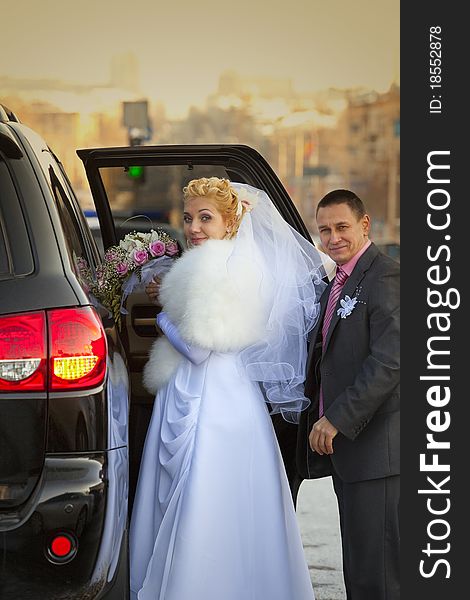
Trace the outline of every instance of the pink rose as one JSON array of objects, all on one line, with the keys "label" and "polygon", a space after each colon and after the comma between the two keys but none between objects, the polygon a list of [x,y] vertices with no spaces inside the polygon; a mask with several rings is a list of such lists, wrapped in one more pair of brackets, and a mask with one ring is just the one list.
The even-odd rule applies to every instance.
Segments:
[{"label": "pink rose", "polygon": [[127,263],[123,262],[119,262],[116,266],[116,270],[119,276],[123,276],[127,274],[128,270],[128,266]]},{"label": "pink rose", "polygon": [[173,242],[171,242],[166,245],[166,254],[169,256],[173,256],[177,254],[179,250],[178,247],[177,243]]},{"label": "pink rose", "polygon": [[162,242],[157,240],[150,243],[149,248],[150,254],[154,257],[159,257],[165,254],[165,244]]},{"label": "pink rose", "polygon": [[143,250],[136,249],[133,253],[133,259],[135,263],[139,266],[143,265],[144,264],[148,261],[148,255],[147,251]]}]

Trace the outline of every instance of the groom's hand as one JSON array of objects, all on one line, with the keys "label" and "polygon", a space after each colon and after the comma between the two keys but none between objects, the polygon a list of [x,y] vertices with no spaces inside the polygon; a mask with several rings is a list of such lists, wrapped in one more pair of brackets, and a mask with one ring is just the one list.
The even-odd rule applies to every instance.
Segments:
[{"label": "groom's hand", "polygon": [[338,431],[326,417],[322,416],[313,426],[309,436],[309,442],[311,449],[321,455],[326,454],[333,454],[333,438],[337,435]]}]

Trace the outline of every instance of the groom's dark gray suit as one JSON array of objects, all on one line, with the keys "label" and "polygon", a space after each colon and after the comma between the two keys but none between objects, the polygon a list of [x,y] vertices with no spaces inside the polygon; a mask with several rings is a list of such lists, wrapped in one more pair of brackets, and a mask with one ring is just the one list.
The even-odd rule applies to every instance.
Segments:
[{"label": "groom's dark gray suit", "polygon": [[[356,298],[357,302],[350,315],[342,319],[335,310],[324,345],[321,330],[331,283],[322,295],[320,319],[310,337],[307,371],[306,394],[312,401],[308,411],[302,413],[299,428],[297,462],[302,478],[315,478],[332,474],[340,511],[343,548],[343,562],[348,598],[356,600],[394,599],[399,597],[397,541],[398,534],[399,458],[399,421],[400,411],[399,372],[399,265],[371,244],[360,258],[345,284],[340,297]],[[320,455],[310,450],[308,437],[313,425],[319,418],[319,391],[321,383],[325,416],[339,431],[333,441],[333,455]],[[370,547],[370,538],[378,536],[386,546],[388,538],[392,538],[392,545],[379,556]]]}]

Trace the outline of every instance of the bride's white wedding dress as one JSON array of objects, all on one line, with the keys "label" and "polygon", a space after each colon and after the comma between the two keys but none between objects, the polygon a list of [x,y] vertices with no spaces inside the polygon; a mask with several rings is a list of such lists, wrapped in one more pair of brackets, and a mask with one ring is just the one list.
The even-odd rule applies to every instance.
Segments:
[{"label": "bride's white wedding dress", "polygon": [[[250,380],[241,364],[239,350],[255,339],[259,329],[259,316],[255,300],[238,308],[232,304],[232,282],[224,278],[222,266],[232,248],[231,242],[214,240],[185,253],[165,278],[161,294],[165,308],[184,340],[207,348],[194,362],[181,355],[163,338],[157,341],[145,373],[146,386],[159,387],[145,444],[131,524],[130,541],[132,598],[142,600],[312,600],[314,596],[285,470],[264,397],[259,384]],[[254,279],[245,269],[246,292],[251,294]]]},{"label": "bride's white wedding dress", "polygon": [[144,600],[312,600],[313,593],[288,484],[270,419],[261,393],[254,383],[240,378],[236,365],[236,355],[213,352],[203,364],[195,365],[185,360],[167,386],[158,393],[146,442],[132,520],[131,538],[132,587],[134,592],[142,588],[137,598]]}]

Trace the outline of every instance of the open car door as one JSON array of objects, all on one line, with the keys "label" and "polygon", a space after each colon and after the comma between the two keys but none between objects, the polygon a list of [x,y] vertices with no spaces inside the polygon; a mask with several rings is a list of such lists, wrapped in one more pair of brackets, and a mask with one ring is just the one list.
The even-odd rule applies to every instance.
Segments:
[{"label": "open car door", "polygon": [[[153,228],[162,228],[184,245],[182,225],[182,189],[190,180],[201,177],[219,176],[235,182],[246,183],[263,190],[268,194],[285,220],[301,234],[311,241],[308,231],[287,192],[271,167],[257,151],[245,145],[170,145],[166,146],[142,146],[90,149],[83,149],[76,151],[84,164],[95,205],[103,249],[116,244],[130,231],[147,231]],[[132,404],[130,410],[130,502],[135,489],[143,443],[151,414],[153,398],[142,386],[142,371],[152,343],[156,337],[155,318],[158,308],[151,304],[145,293],[132,293],[126,301],[127,314],[122,316],[121,334],[130,367]],[[274,422],[294,500],[300,483],[295,464],[296,428],[276,415]]]}]

